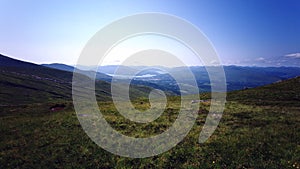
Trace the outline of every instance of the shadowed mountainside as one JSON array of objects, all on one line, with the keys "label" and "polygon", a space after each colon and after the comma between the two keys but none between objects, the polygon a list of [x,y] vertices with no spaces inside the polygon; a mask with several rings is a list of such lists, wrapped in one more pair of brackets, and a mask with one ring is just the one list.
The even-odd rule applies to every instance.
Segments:
[{"label": "shadowed mountainside", "polygon": [[[1,88],[0,97],[0,105],[10,105],[25,104],[46,102],[69,101],[72,99],[72,79],[73,73],[71,72],[55,69],[50,68],[38,65],[31,63],[21,61],[4,56],[0,54],[0,90]],[[95,89],[96,87],[96,94],[97,100],[110,100],[111,96],[110,91],[111,87],[110,83],[100,80],[96,80]],[[142,86],[131,86],[130,93],[131,91],[133,99],[144,96],[151,90],[151,88]]]}]

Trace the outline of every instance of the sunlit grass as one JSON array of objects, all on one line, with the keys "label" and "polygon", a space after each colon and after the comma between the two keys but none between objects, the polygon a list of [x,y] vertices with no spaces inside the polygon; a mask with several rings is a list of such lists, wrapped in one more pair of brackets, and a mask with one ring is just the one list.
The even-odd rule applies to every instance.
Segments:
[{"label": "sunlit grass", "polygon": [[[15,107],[5,107],[0,118],[0,168],[36,168],[40,167],[55,168],[90,168],[108,168],[112,167],[123,168],[147,168],[151,167],[166,168],[260,168],[299,168],[300,154],[299,140],[300,136],[300,126],[299,107],[285,107],[255,106],[246,105],[235,102],[228,102],[219,126],[213,135],[203,144],[198,143],[199,134],[204,123],[209,105],[201,105],[201,111],[193,128],[184,140],[171,150],[157,156],[141,159],[124,158],[110,153],[104,150],[91,141],[82,129],[71,104],[67,104],[67,108],[57,112],[50,112],[48,104],[44,104]],[[174,98],[169,104],[161,117],[149,124],[138,124],[120,116],[111,102],[98,103],[106,119],[118,132],[134,137],[147,137],[161,133],[172,125],[178,114],[178,104]],[[171,107],[173,101],[175,106]]]}]

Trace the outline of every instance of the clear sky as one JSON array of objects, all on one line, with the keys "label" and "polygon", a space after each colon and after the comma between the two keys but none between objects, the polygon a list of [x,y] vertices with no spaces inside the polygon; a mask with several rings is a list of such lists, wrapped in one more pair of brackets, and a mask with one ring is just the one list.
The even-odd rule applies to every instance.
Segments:
[{"label": "clear sky", "polygon": [[75,64],[82,49],[88,40],[99,30],[104,26],[115,20],[125,16],[143,12],[160,12],[167,13],[181,17],[189,21],[198,27],[210,40],[213,44],[219,55],[223,64],[227,65],[229,64],[257,66],[300,66],[300,0],[251,0],[207,0],[203,1],[199,0],[192,1],[186,0],[179,1],[171,0],[153,0],[149,1],[135,0],[125,0],[115,1],[111,0],[103,1],[66,1],[54,0],[48,1],[26,0],[0,0],[0,53],[19,59],[36,63],[55,63]]}]

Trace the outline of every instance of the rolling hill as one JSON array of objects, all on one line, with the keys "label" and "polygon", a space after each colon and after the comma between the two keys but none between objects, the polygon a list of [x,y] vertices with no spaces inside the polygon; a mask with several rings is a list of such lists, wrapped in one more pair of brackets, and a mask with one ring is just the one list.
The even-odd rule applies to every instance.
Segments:
[{"label": "rolling hill", "polygon": [[74,67],[72,66],[67,65],[58,63],[54,63],[50,64],[41,64],[41,66],[43,66],[56,69],[67,71],[72,72],[74,71]]},{"label": "rolling hill", "polygon": [[228,100],[233,101],[237,101],[248,104],[262,105],[293,106],[300,106],[300,76],[297,77],[281,81],[267,85],[255,88],[250,89],[246,89],[238,91],[229,92],[228,95]]},{"label": "rolling hill", "polygon": [[[18,60],[7,57],[3,55],[0,55],[0,90],[1,88],[0,97],[0,105],[12,105],[25,104],[47,102],[72,101],[72,78],[73,74],[72,72],[55,69]],[[100,80],[96,80],[96,96],[98,100],[110,100],[111,98],[110,90],[111,86],[110,83]],[[131,86],[130,92],[133,99],[147,95],[151,88],[142,86]]]}]

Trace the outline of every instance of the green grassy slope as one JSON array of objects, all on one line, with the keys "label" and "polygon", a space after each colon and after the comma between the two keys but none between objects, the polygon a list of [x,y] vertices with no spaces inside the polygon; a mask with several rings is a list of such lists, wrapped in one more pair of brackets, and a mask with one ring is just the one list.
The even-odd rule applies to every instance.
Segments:
[{"label": "green grassy slope", "polygon": [[270,105],[289,106],[293,105],[296,106],[300,106],[300,77],[295,77],[297,78],[294,78],[282,81],[268,85],[256,88],[242,90],[240,91],[236,91],[228,93],[228,100],[238,101],[244,103],[254,104],[259,105]]}]

